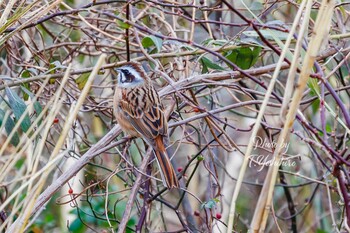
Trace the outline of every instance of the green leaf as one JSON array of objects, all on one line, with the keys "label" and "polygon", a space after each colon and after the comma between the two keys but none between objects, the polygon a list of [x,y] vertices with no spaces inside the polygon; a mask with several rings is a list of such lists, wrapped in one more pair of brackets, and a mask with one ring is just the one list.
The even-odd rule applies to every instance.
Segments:
[{"label": "green leaf", "polygon": [[74,220],[68,227],[70,232],[74,232],[81,233],[85,231],[85,227],[81,220],[78,218]]},{"label": "green leaf", "polygon": [[262,49],[262,47],[261,47],[257,46],[259,47],[254,47],[253,51],[252,52],[253,57],[251,65],[252,66],[255,64],[258,59]]},{"label": "green leaf", "polygon": [[347,10],[343,7],[345,6],[341,6],[339,5],[338,9],[339,9],[343,16],[344,17],[346,17],[347,13]]},{"label": "green leaf", "polygon": [[[126,20],[125,19],[121,20],[119,19],[115,19],[116,24],[122,29],[129,29],[131,25],[130,25],[122,20]],[[118,16],[122,15],[121,12],[122,11],[115,11],[115,15]]]},{"label": "green leaf", "polygon": [[234,50],[228,51],[224,56],[230,61],[235,64],[237,63],[237,60],[238,52],[235,48]]},{"label": "green leaf", "polygon": [[234,49],[226,53],[225,57],[233,63],[235,64],[242,69],[248,69],[253,66],[256,62],[258,58],[262,48],[260,47],[252,47],[254,48],[246,47],[242,47],[240,48]]},{"label": "green leaf", "polygon": [[74,81],[77,83],[79,89],[82,90],[84,87],[86,83],[87,82],[90,75],[90,73],[85,73],[83,74]]},{"label": "green leaf", "polygon": [[[22,76],[21,74],[22,78],[27,78],[31,77],[30,71],[29,70],[25,70],[22,74]],[[22,86],[22,87],[28,90],[30,90],[30,86],[29,83],[24,83],[20,85]],[[28,100],[29,96],[27,93],[23,92],[23,98],[24,100]]]},{"label": "green leaf", "polygon": [[35,111],[37,116],[39,116],[40,115],[42,111],[42,107],[40,103],[37,101],[36,100],[33,104],[34,108]]},{"label": "green leaf", "polygon": [[320,107],[320,100],[319,99],[315,99],[317,100],[313,101],[311,105],[313,113],[316,114],[318,111]]},{"label": "green leaf", "polygon": [[213,198],[212,200],[209,200],[209,201],[202,204],[201,206],[202,210],[204,208],[211,209],[216,206],[216,202]]},{"label": "green leaf", "polygon": [[213,62],[209,59],[205,57],[202,57],[200,60],[200,61],[202,65],[202,73],[208,73],[209,69],[220,70],[225,70],[224,68],[217,64]]},{"label": "green leaf", "polygon": [[192,47],[186,44],[181,44],[179,47],[179,49],[183,49],[187,51],[192,51],[196,50]]},{"label": "green leaf", "polygon": [[162,47],[163,41],[163,40],[159,38],[152,35],[151,36],[147,36],[143,38],[141,42],[143,47],[145,48],[149,48],[153,46],[155,46],[157,50],[157,52],[160,52]]},{"label": "green leaf", "polygon": [[[42,107],[40,103],[37,101],[36,100],[33,104],[34,110],[35,110],[36,116],[39,116],[40,115],[42,111]],[[34,99],[35,97],[33,93],[23,87],[21,87],[23,92],[24,93],[28,95],[31,99]],[[38,125],[40,125],[42,121],[41,119],[38,123]]]},{"label": "green leaf", "polygon": [[310,89],[310,95],[313,96],[317,96],[318,98],[313,101],[311,105],[313,113],[317,113],[320,107],[320,97],[319,99],[320,93],[320,88],[316,80],[312,79],[309,79],[307,85]]},{"label": "green leaf", "polygon": [[322,229],[318,229],[317,228],[316,233],[328,233],[328,231]]},{"label": "green leaf", "polygon": [[[269,30],[260,30],[260,33],[268,40],[274,40],[274,36],[275,37],[281,40],[286,40],[288,36],[288,33],[283,32],[279,31]],[[242,33],[249,37],[254,37],[258,38],[260,37],[258,33],[255,31],[246,31]]]},{"label": "green leaf", "polygon": [[233,43],[228,42],[230,41],[224,40],[220,40],[216,39],[216,40],[209,38],[201,42],[201,44],[207,47],[212,46],[223,46],[232,45]]},{"label": "green leaf", "polygon": [[116,23],[120,28],[125,29],[129,29],[130,27],[131,26],[127,23],[122,21],[123,20],[116,19]]},{"label": "green leaf", "polygon": [[18,170],[23,166],[25,161],[25,157],[23,157],[18,160],[17,161],[15,164],[16,169]]},{"label": "green leaf", "polygon": [[81,31],[79,30],[74,30],[72,31],[71,31],[70,35],[69,35],[72,42],[79,42],[81,39]]},{"label": "green leaf", "polygon": [[[9,100],[9,106],[12,110],[14,114],[17,121],[19,120],[22,115],[25,111],[27,107],[24,101],[18,96],[16,92],[12,91],[13,90],[7,87],[6,86],[5,91],[7,96]],[[31,124],[30,118],[28,114],[27,113],[23,120],[20,124],[23,131],[26,132],[29,128]]]},{"label": "green leaf", "polygon": [[136,219],[134,218],[130,218],[127,224],[127,226],[133,227],[133,225],[134,227],[136,223]]},{"label": "green leaf", "polygon": [[246,47],[241,47],[243,48],[238,49],[238,52],[236,64],[241,68],[243,69],[247,69],[250,68],[253,60],[252,50],[251,49]]},{"label": "green leaf", "polygon": [[[15,124],[13,120],[9,115],[7,119],[6,118],[5,128],[7,135],[11,135],[10,134],[15,126]],[[16,132],[10,140],[10,143],[15,146],[17,146],[19,142],[20,141],[18,132]],[[0,110],[0,127],[3,124],[5,116],[5,112],[1,109]]]},{"label": "green leaf", "polygon": [[264,46],[257,38],[251,37],[245,37],[241,39],[240,42],[241,46],[244,45],[253,46],[264,47]]},{"label": "green leaf", "polygon": [[341,66],[340,69],[339,69],[342,75],[342,76],[347,77],[350,75],[350,70],[348,68],[347,64],[345,64]]}]

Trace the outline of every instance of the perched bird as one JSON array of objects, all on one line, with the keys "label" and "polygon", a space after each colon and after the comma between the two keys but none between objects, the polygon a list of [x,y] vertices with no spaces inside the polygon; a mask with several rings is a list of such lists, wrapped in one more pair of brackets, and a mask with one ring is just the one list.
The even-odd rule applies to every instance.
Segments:
[{"label": "perched bird", "polygon": [[117,121],[125,133],[126,132],[132,136],[141,137],[152,147],[161,172],[162,179],[165,186],[170,189],[179,187],[178,181],[173,167],[168,157],[164,143],[164,139],[168,136],[167,133],[168,128],[167,124],[167,120],[164,114],[164,110],[157,92],[154,88],[150,79],[139,63],[133,62],[129,62],[123,66],[116,69],[118,73],[117,78],[117,83],[114,96],[114,112]]}]

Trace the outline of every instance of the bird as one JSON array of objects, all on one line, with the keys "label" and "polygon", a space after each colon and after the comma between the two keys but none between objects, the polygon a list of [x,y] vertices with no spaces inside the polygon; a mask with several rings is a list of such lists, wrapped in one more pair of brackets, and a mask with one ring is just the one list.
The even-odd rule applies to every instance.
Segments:
[{"label": "bird", "polygon": [[152,147],[156,160],[160,169],[161,176],[164,186],[170,189],[175,188],[179,188],[179,183],[174,169],[168,156],[164,140],[168,137],[168,124],[167,119],[164,113],[164,109],[158,93],[155,89],[149,77],[140,63],[131,61],[115,69],[117,73],[117,82],[113,99],[113,108],[115,117],[118,123],[124,132],[134,137],[141,137],[148,145]]}]

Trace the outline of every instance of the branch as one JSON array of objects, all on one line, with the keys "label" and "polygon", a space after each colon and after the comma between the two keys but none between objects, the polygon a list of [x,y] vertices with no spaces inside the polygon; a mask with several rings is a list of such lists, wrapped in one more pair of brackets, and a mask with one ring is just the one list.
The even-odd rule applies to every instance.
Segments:
[{"label": "branch", "polygon": [[[32,216],[49,201],[54,194],[67,182],[79,171],[92,159],[104,151],[123,143],[127,140],[123,139],[111,144],[112,141],[120,134],[121,130],[118,124],[110,130],[104,137],[93,146],[68,169],[66,173],[64,173],[41,194],[38,198],[30,215]],[[21,219],[19,218],[14,222],[8,230],[9,233],[14,232],[15,227]]]},{"label": "branch", "polygon": [[129,193],[129,198],[126,205],[122,220],[121,221],[118,227],[118,233],[124,233],[125,231],[126,226],[130,216],[131,212],[135,199],[140,187],[141,183],[142,175],[143,177],[142,172],[145,171],[149,160],[153,150],[152,149],[150,146],[141,164],[139,169],[141,172],[139,172],[136,179],[134,183],[130,195]]}]

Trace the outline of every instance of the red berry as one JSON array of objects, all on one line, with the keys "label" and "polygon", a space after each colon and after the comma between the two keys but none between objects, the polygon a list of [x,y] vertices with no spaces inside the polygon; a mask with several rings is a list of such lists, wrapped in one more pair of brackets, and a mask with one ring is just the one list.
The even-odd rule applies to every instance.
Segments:
[{"label": "red berry", "polygon": [[194,215],[196,216],[200,216],[200,215],[199,211],[195,210],[197,211],[194,211]]},{"label": "red berry", "polygon": [[217,219],[221,219],[222,216],[221,213],[216,213],[216,217]]},{"label": "red berry", "polygon": [[57,119],[56,117],[53,122],[53,123],[57,124],[59,121],[58,117]]},{"label": "red berry", "polygon": [[68,191],[69,194],[72,194],[73,193],[73,189],[70,188]]},{"label": "red berry", "polygon": [[193,110],[193,112],[200,112],[200,110],[196,107],[194,107]]},{"label": "red berry", "polygon": [[184,169],[182,167],[178,167],[177,170],[179,172],[180,172]]}]

